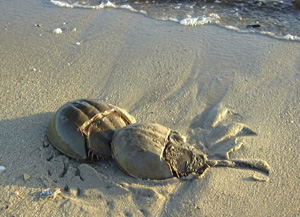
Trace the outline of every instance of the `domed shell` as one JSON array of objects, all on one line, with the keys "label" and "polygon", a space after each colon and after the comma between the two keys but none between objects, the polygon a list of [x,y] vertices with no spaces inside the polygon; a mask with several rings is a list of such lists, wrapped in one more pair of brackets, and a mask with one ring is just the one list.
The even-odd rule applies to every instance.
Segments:
[{"label": "domed shell", "polygon": [[203,174],[209,166],[207,163],[207,155],[202,151],[189,144],[186,140],[186,137],[177,132],[156,123],[139,123],[130,125],[119,130],[114,134],[112,142],[112,157],[122,171],[136,178],[147,179],[165,179],[174,177],[186,179],[190,179],[197,178]]},{"label": "domed shell", "polygon": [[163,153],[168,140],[169,135],[171,131],[170,129],[161,125],[154,123],[146,124],[140,123],[138,124],[132,124],[120,130],[115,133],[112,142],[112,155],[114,160],[122,171],[136,178],[147,179],[165,179],[173,177],[173,173],[168,163],[163,158]]},{"label": "domed shell", "polygon": [[111,153],[110,144],[114,131],[135,122],[134,118],[124,110],[104,102],[85,99],[81,99],[66,103],[60,108],[58,110],[52,118],[47,130],[47,135],[50,143],[63,153],[71,157],[79,159],[88,159],[90,151],[101,157],[110,157]]}]

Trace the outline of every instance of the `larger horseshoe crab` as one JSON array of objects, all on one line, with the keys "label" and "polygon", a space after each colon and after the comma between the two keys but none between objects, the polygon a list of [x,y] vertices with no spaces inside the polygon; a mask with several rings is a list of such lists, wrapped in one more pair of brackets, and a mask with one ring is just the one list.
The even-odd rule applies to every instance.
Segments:
[{"label": "larger horseshoe crab", "polygon": [[123,109],[113,105],[104,102],[85,99],[80,99],[67,103],[60,108],[58,110],[52,118],[47,130],[47,135],[50,143],[63,153],[73,158],[82,159],[93,158],[94,155],[98,158],[107,158],[111,157],[111,149],[110,145],[112,137],[115,131],[128,125],[136,122],[135,118]]},{"label": "larger horseshoe crab", "polygon": [[253,168],[269,174],[270,166],[264,161],[256,159],[244,160],[209,160],[207,154],[200,150],[195,148],[186,141],[186,138],[179,133],[159,124],[153,123],[139,123],[137,124],[132,124],[119,130],[114,134],[112,142],[112,155],[115,162],[121,170],[132,177],[144,179],[165,179],[175,177],[189,179],[197,178],[203,174],[210,167],[216,166],[237,167],[244,167]]}]

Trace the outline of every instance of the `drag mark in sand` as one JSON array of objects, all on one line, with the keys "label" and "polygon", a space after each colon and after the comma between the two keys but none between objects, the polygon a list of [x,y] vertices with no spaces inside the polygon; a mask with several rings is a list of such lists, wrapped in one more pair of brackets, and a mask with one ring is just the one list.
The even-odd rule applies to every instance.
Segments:
[{"label": "drag mark in sand", "polygon": [[[216,69],[217,65],[211,65],[211,61],[206,60],[201,54],[196,54],[192,62],[190,67],[188,76],[180,78],[174,87],[164,96],[163,101],[171,101],[182,96],[191,100],[189,101],[203,101],[204,97],[206,100],[206,104],[210,106],[214,105],[221,102],[226,93],[228,88],[233,81],[233,72],[224,72],[220,67],[220,71]],[[201,73],[198,72],[201,71]]]}]

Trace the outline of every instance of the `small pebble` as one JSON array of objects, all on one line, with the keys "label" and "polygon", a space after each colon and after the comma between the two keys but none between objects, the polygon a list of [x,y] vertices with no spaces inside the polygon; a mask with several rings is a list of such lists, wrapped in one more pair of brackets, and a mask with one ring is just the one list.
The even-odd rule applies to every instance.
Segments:
[{"label": "small pebble", "polygon": [[5,169],[5,167],[4,166],[0,166],[0,175]]},{"label": "small pebble", "polygon": [[62,33],[62,29],[61,28],[57,28],[52,31],[52,32],[56,34],[61,34]]},{"label": "small pebble", "polygon": [[73,27],[72,32],[76,32],[77,30],[78,29],[74,28]]},{"label": "small pebble", "polygon": [[80,42],[76,42],[75,45],[80,45],[81,43]]},{"label": "small pebble", "polygon": [[29,179],[30,179],[31,176],[29,174],[25,173],[23,175],[23,180],[26,181]]},{"label": "small pebble", "polygon": [[44,190],[43,190],[41,194],[40,195],[40,199],[53,198],[54,198],[59,194],[61,193],[61,190],[58,188],[51,189],[49,188]]}]

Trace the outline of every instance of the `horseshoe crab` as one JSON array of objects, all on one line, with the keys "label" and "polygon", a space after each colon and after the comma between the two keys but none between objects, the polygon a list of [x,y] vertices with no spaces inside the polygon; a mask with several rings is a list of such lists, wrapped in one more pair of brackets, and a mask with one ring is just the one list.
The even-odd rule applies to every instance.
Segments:
[{"label": "horseshoe crab", "polygon": [[153,123],[139,123],[137,124],[132,124],[119,130],[114,134],[112,142],[112,156],[115,162],[121,170],[132,177],[144,179],[165,179],[175,177],[189,179],[197,178],[203,174],[210,167],[218,166],[235,167],[247,167],[257,169],[269,174],[269,165],[264,161],[255,159],[245,160],[209,160],[207,154],[200,150],[195,148],[187,142],[185,137],[179,133],[159,124]]},{"label": "horseshoe crab", "polygon": [[51,144],[61,152],[71,157],[79,159],[86,159],[88,158],[93,159],[95,155],[97,158],[107,158],[111,157],[111,150],[110,145],[112,137],[115,131],[128,125],[136,122],[134,117],[124,110],[116,106],[104,102],[84,99],[80,99],[67,103],[60,108],[58,110],[52,118],[47,130],[47,136]]}]

